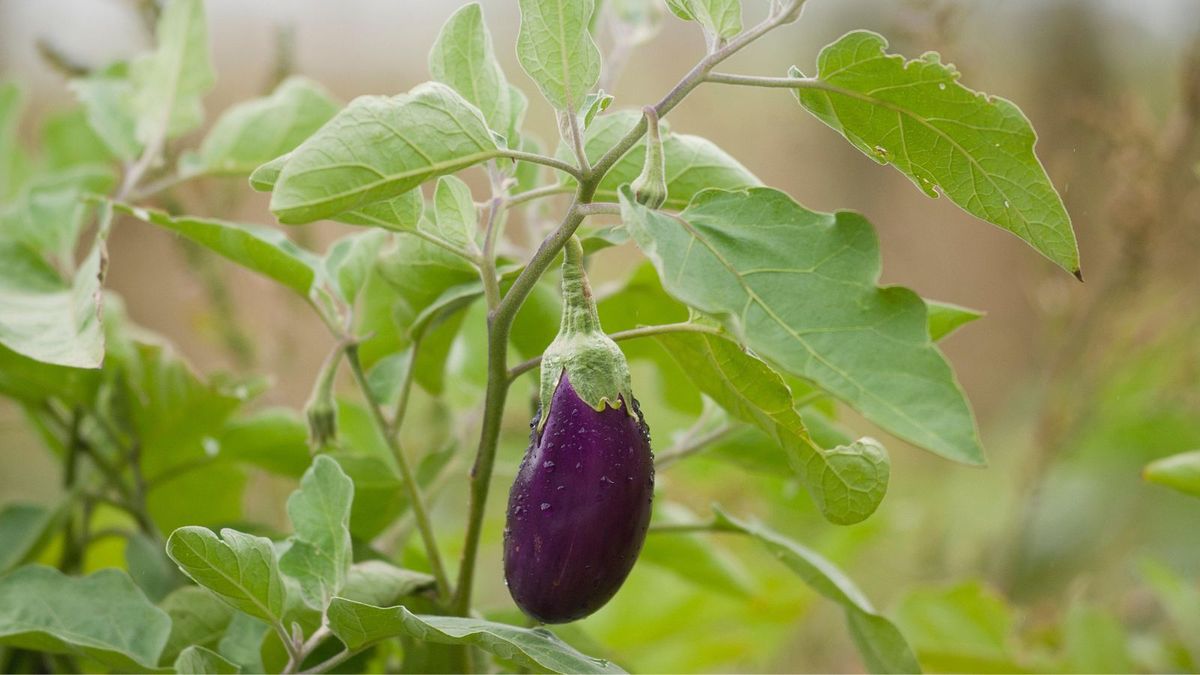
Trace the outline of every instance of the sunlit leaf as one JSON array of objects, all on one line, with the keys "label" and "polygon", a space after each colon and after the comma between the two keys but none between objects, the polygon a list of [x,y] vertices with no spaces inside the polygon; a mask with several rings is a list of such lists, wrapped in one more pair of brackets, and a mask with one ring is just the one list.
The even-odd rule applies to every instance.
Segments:
[{"label": "sunlit leaf", "polygon": [[164,6],[157,25],[155,51],[133,61],[129,68],[129,78],[133,85],[132,108],[136,116],[136,137],[143,144],[149,144],[161,137],[175,137],[198,126],[203,119],[202,96],[215,84],[215,75],[209,58],[208,37],[203,0],[170,0]]},{"label": "sunlit leaf", "polygon": [[1147,481],[1166,486],[1188,495],[1200,497],[1200,450],[1196,450],[1166,457],[1155,461],[1147,465],[1143,471],[1143,476]]},{"label": "sunlit leaf", "polygon": [[740,33],[742,28],[741,5],[740,0],[666,0],[667,5],[676,16],[687,21],[695,21],[703,27],[706,33],[715,38],[728,39]]},{"label": "sunlit leaf", "polygon": [[514,103],[512,91],[494,54],[491,37],[485,22],[481,5],[473,2],[457,10],[444,24],[429,54],[429,70],[433,79],[451,87],[480,110],[489,127],[504,135],[509,135]]},{"label": "sunlit leaf", "polygon": [[418,640],[437,643],[471,645],[492,653],[519,666],[559,673],[608,673],[623,672],[610,662],[585,656],[560,640],[544,628],[528,629],[472,618],[420,615],[413,614],[403,606],[381,608],[337,598],[330,606],[328,615],[331,629],[344,644],[353,649],[391,637],[410,636]]},{"label": "sunlit leaf", "polygon": [[984,313],[976,310],[949,303],[934,301],[926,299],[927,316],[930,338],[935,341],[939,341],[953,333],[966,324],[983,317]]},{"label": "sunlit leaf", "polygon": [[114,156],[130,162],[142,151],[142,145],[137,136],[137,120],[133,105],[133,86],[128,80],[125,66],[121,64],[71,81],[69,85],[84,109],[86,118],[92,129]]},{"label": "sunlit leaf", "polygon": [[167,553],[191,579],[215,593],[235,608],[255,617],[274,623],[281,622],[286,601],[286,591],[280,575],[274,547],[268,539],[245,534],[231,529],[222,529],[220,538],[210,530],[199,527],[185,527],[174,531],[167,541]]},{"label": "sunlit leaf", "polygon": [[91,206],[81,201],[81,196],[90,192],[104,193],[114,185],[115,177],[109,168],[101,165],[83,165],[36,177],[27,182],[12,202],[0,208],[0,236],[22,243],[65,270],[74,269],[74,254],[85,218],[92,210]]},{"label": "sunlit leaf", "polygon": [[170,619],[164,612],[150,603],[124,572],[113,569],[105,569],[85,577],[69,577],[54,569],[29,565],[0,578],[0,644],[51,653],[79,655],[94,659],[120,672],[145,672],[154,670],[170,632]]},{"label": "sunlit leaf", "polygon": [[354,490],[354,485],[333,458],[319,454],[301,480],[300,487],[288,499],[287,510],[295,531],[290,547],[280,558],[280,570],[299,581],[302,595],[306,603],[318,610],[323,609],[344,585],[352,560],[351,540],[349,526]]},{"label": "sunlit leaf", "polygon": [[237,104],[225,112],[216,122],[194,154],[186,155],[181,161],[185,173],[249,174],[261,165],[292,151],[337,113],[339,105],[320,85],[301,77],[291,77],[282,82],[270,95]]},{"label": "sunlit leaf", "polygon": [[521,24],[517,42],[518,60],[552,106],[561,111],[580,111],[586,95],[595,85],[599,78],[601,67],[600,53],[588,29],[593,7],[593,0],[520,0]]},{"label": "sunlit leaf", "polygon": [[950,459],[976,465],[984,461],[971,412],[946,360],[929,339],[924,302],[908,289],[876,286],[881,266],[876,236],[869,222],[853,213],[822,214],[806,210],[780,191],[762,188],[738,192],[714,190],[702,192],[678,218],[637,205],[627,187],[621,196],[623,219],[639,246],[653,262],[668,292],[696,309],[722,319],[730,331],[762,358],[819,385],[892,433]]},{"label": "sunlit leaf", "polygon": [[[817,88],[796,90],[797,98],[805,108],[848,139],[854,146],[880,163],[894,165],[931,198],[943,193],[967,212],[1016,234],[1067,271],[1079,274],[1079,257],[1070,218],[1034,151],[1036,136],[1026,116],[1009,100],[976,92],[958,83],[959,72],[932,51],[913,61],[886,53],[887,40],[871,31],[853,31],[823,49],[818,57]],[[794,67],[790,75],[801,75]]]},{"label": "sunlit leaf", "polygon": [[429,179],[449,174],[497,156],[498,149],[479,112],[452,89],[439,83],[426,83],[395,97],[367,96],[357,98],[290,154],[279,174],[272,194],[271,209],[282,223],[300,224],[332,216],[401,195]]},{"label": "sunlit leaf", "polygon": [[852,637],[869,671],[879,673],[919,673],[921,668],[903,635],[888,619],[874,609],[871,603],[848,577],[829,561],[815,552],[760,525],[750,524],[732,517],[714,506],[717,529],[740,532],[753,537],[817,592],[843,607]]}]

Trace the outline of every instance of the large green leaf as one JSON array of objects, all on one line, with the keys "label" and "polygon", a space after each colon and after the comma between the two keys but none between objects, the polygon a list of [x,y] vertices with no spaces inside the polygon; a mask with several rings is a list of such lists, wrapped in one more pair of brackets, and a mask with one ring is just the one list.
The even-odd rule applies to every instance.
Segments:
[{"label": "large green leaf", "polygon": [[429,179],[455,172],[497,156],[499,151],[479,112],[451,88],[439,83],[423,83],[407,93],[392,97],[360,96],[292,152],[278,175],[271,201],[271,209],[282,223],[297,224],[318,220],[401,195]]},{"label": "large green leaf", "polygon": [[485,23],[481,6],[474,2],[457,10],[444,24],[429,54],[429,68],[432,78],[451,87],[480,110],[489,127],[501,134],[510,135],[514,114],[515,97],[520,95],[508,83],[494,54],[491,36]]},{"label": "large green leaf", "polygon": [[20,354],[45,363],[82,368],[99,368],[104,356],[104,333],[101,323],[102,301],[102,282],[106,267],[103,237],[98,235],[88,254],[76,272],[69,286],[58,281],[56,276],[35,253],[22,244],[0,239],[0,343]]},{"label": "large green leaf", "polygon": [[161,137],[175,137],[198,126],[203,119],[202,96],[215,84],[215,75],[210,61],[203,0],[170,0],[161,12],[156,32],[156,50],[135,60],[130,66],[129,76],[134,88],[131,104],[137,120],[136,135],[141,144],[149,144]]},{"label": "large green leaf", "polygon": [[673,333],[657,336],[659,340],[697,387],[739,420],[753,424],[773,437],[786,454],[794,470],[802,478],[825,517],[834,523],[846,525],[862,521],[873,513],[885,495],[889,478],[890,462],[883,446],[868,438],[827,450],[819,447],[812,441],[799,414],[795,410],[792,392],[780,376],[765,363],[736,344],[720,336],[700,333]]},{"label": "large green leaf", "polygon": [[814,590],[823,596],[841,605],[845,613],[852,637],[869,671],[879,673],[919,673],[921,668],[904,637],[888,619],[874,609],[871,603],[852,581],[832,563],[815,552],[764,527],[739,520],[714,507],[717,529],[744,533],[759,541],[768,551],[799,576]]},{"label": "large green leaf", "polygon": [[114,175],[108,167],[100,165],[83,165],[40,176],[28,181],[11,203],[0,208],[0,236],[22,243],[64,269],[74,269],[74,255],[85,218],[91,209],[89,205],[80,201],[80,197],[89,192],[102,193],[110,190],[114,182]]},{"label": "large green leaf", "polygon": [[[762,182],[733,157],[707,139],[698,136],[672,133],[664,122],[662,136],[668,196],[663,208],[678,210],[685,208],[695,194],[707,188],[738,189],[759,186]],[[604,115],[597,116],[585,134],[585,151],[590,161],[595,162],[621,138],[639,123],[642,116],[639,111],[623,110]],[[642,171],[645,154],[645,145],[639,142],[616,162],[601,182],[595,195],[599,199],[616,200],[618,188],[633,181]],[[559,158],[571,158],[570,151],[564,144],[558,151]]]},{"label": "large green leaf", "polygon": [[740,0],[667,0],[667,5],[676,16],[687,21],[697,21],[711,38],[729,39],[737,35],[742,29],[741,4]]},{"label": "large green leaf", "polygon": [[867,221],[855,213],[822,214],[806,210],[781,192],[762,187],[738,192],[714,190],[701,193],[679,217],[652,211],[636,203],[627,187],[621,195],[623,219],[640,247],[654,263],[667,291],[694,308],[720,318],[753,352],[797,376],[808,378],[889,431],[947,458],[973,464],[984,462],[971,412],[947,362],[929,338],[924,302],[907,288],[876,286],[881,265],[875,232]]},{"label": "large green leaf", "polygon": [[149,602],[123,571],[105,569],[85,577],[69,577],[56,570],[41,566],[28,566],[0,578],[0,644],[52,653],[74,654],[94,659],[120,672],[143,672],[154,670],[171,629],[169,616]]},{"label": "large green leaf", "polygon": [[211,590],[235,608],[255,617],[274,623],[281,622],[286,602],[286,589],[280,576],[275,551],[270,540],[223,528],[220,539],[209,529],[198,527],[185,527],[174,531],[167,541],[167,552],[185,574],[201,585]]},{"label": "large green leaf", "polygon": [[160,603],[160,607],[171,619],[171,631],[162,655],[164,662],[172,662],[189,645],[213,647],[221,640],[234,616],[234,610],[210,591],[200,587],[188,585],[175,590]]},{"label": "large green leaf", "polygon": [[315,286],[324,281],[324,266],[319,256],[294,243],[281,231],[267,227],[191,217],[173,217],[162,211],[119,203],[114,203],[116,209],[144,221],[175,232],[213,251],[246,268],[263,275],[287,287],[306,298],[312,297]]},{"label": "large green leaf", "polygon": [[330,628],[347,647],[354,649],[391,637],[408,636],[427,642],[470,645],[483,649],[517,665],[537,670],[561,673],[614,673],[623,672],[610,662],[585,656],[560,640],[544,628],[528,629],[478,619],[442,616],[417,615],[402,606],[383,608],[363,604],[337,597],[329,607],[328,617]]},{"label": "large green leaf", "polygon": [[322,86],[302,77],[290,77],[284,81],[268,96],[240,103],[227,110],[212,127],[196,153],[185,155],[181,162],[186,173],[249,174],[259,166],[293,150],[337,113],[339,105]]},{"label": "large green leaf", "polygon": [[241,672],[241,667],[227,660],[219,654],[202,646],[189,646],[181,652],[174,662],[175,673],[193,675],[215,675],[236,674]]},{"label": "large green leaf", "polygon": [[1079,274],[1078,250],[1068,213],[1034,152],[1036,135],[1024,114],[1011,101],[973,91],[958,83],[959,72],[932,51],[913,61],[886,53],[887,40],[870,31],[853,31],[823,49],[818,57],[817,87],[796,90],[798,100],[805,108],[848,139],[854,146],[881,163],[894,165],[931,198],[941,192],[969,213],[1012,232],[1069,272]]},{"label": "large green leaf", "polygon": [[521,24],[517,42],[517,55],[521,65],[538,86],[544,96],[557,110],[577,112],[581,110],[585,97],[599,79],[601,68],[601,55],[587,27],[593,11],[593,0],[520,0]]},{"label": "large green leaf", "polygon": [[1184,494],[1200,497],[1200,449],[1167,457],[1157,460],[1147,465],[1143,471],[1143,476],[1147,481],[1167,486]]},{"label": "large green leaf", "polygon": [[349,524],[354,493],[354,484],[341,469],[337,461],[325,455],[319,455],[302,478],[299,488],[288,499],[287,510],[295,531],[290,547],[280,558],[280,570],[299,581],[302,597],[309,606],[322,611],[344,585],[352,560],[352,548]]}]

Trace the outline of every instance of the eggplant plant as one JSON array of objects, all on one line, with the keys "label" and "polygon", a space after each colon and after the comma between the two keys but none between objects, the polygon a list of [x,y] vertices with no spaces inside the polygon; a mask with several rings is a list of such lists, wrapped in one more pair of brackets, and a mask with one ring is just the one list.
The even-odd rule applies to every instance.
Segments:
[{"label": "eggplant plant", "polygon": [[[847,408],[889,436],[964,465],[986,463],[972,411],[937,341],[981,314],[878,282],[882,265],[874,226],[857,212],[815,212],[761,181],[724,148],[666,124],[697,87],[779,89],[805,112],[930,197],[940,197],[1022,239],[1067,274],[1081,276],[1072,222],[1034,151],[1035,131],[1013,102],[970,89],[936,52],[906,60],[876,32],[852,31],[822,49],[814,66],[757,76],[724,70],[728,59],[803,19],[803,0],[520,0],[516,57],[540,97],[529,97],[503,69],[479,3],[454,10],[431,45],[428,83],[339,101],[309,78],[289,76],[266,95],[231,106],[193,143],[214,78],[203,0],[144,3],[156,24],[154,48],[124,61],[75,69],[67,85],[79,104],[48,123],[36,156],[16,142],[21,90],[13,83],[0,88],[0,391],[17,402],[62,467],[62,497],[53,507],[13,503],[0,512],[0,670],[61,672],[619,671],[624,664],[572,625],[558,634],[539,625],[582,620],[618,595],[646,540],[691,542],[693,554],[643,561],[683,573],[733,578],[711,558],[721,534],[761,546],[819,595],[841,607],[864,666],[875,672],[916,672],[922,667],[902,633],[829,558],[756,520],[714,504],[708,517],[693,515],[655,474],[742,433],[765,439],[761,459],[804,490],[830,527],[859,524],[877,511],[887,492],[891,463],[882,442],[848,431],[836,417]],[[134,325],[105,281],[109,269],[139,263],[108,252],[109,233],[140,221],[176,234],[195,252],[215,254],[286,288],[327,329],[330,348],[304,410],[253,405],[267,383],[249,375],[198,375],[166,341]],[[633,48],[648,42],[667,19],[692,23],[705,45],[695,64],[657,102],[621,101],[608,92]],[[229,222],[210,212],[186,214],[181,189],[232,176],[238,192],[267,192],[276,225]],[[657,425],[653,447],[646,420],[671,417],[639,404],[632,391],[668,368],[684,374],[679,410],[696,424],[679,435]],[[251,475],[298,481],[286,505],[287,523],[251,517],[241,504]],[[588,265],[603,255],[641,264],[623,286],[594,295]],[[520,448],[509,422],[532,399],[538,411],[500,523],[496,518]],[[289,230],[318,220],[348,225],[322,255]],[[558,124],[547,136],[525,123],[533,106],[550,106]],[[500,569],[516,608],[492,588],[481,602],[481,576],[498,584]],[[413,415],[441,416],[437,432],[410,433]],[[745,460],[763,444],[734,448]]]}]

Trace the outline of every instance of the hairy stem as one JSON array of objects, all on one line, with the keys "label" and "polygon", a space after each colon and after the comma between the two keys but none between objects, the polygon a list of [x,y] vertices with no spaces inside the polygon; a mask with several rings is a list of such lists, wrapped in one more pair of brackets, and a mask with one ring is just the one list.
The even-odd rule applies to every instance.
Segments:
[{"label": "hairy stem", "polygon": [[582,179],[584,174],[579,168],[569,163],[550,156],[510,149],[502,149],[497,152],[501,156],[518,161],[523,161],[547,166],[568,174],[578,179]]},{"label": "hairy stem", "polygon": [[400,471],[413,515],[422,538],[427,556],[437,585],[439,598],[444,601],[450,598],[449,579],[440,555],[423,496],[417,483],[415,475],[396,435],[392,433],[378,402],[372,392],[359,358],[357,344],[351,343],[345,347],[346,359],[363,395],[367,402],[371,417],[379,433],[384,437]]}]

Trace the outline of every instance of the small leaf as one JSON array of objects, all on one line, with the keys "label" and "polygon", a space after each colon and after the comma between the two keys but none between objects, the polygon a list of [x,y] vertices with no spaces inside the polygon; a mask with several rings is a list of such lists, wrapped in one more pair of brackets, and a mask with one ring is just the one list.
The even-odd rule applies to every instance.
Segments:
[{"label": "small leaf", "polygon": [[133,89],[123,65],[91,74],[87,77],[72,80],[68,85],[84,109],[86,118],[92,129],[114,155],[125,161],[133,161],[143,149],[137,135],[137,121],[132,103]]},{"label": "small leaf", "polygon": [[102,282],[106,270],[103,231],[97,237],[69,286],[58,281],[57,276],[29,249],[17,243],[0,239],[0,343],[20,354],[45,363],[82,368],[99,368],[104,358],[105,337],[101,323],[102,305]]},{"label": "small leaf", "polygon": [[235,608],[271,623],[278,623],[282,620],[286,599],[286,591],[280,576],[274,548],[270,540],[227,529],[221,530],[221,538],[208,529],[199,527],[184,527],[174,531],[167,541],[167,553],[179,566],[182,571],[199,584],[211,590]]},{"label": "small leaf", "polygon": [[357,297],[388,238],[385,232],[374,230],[343,236],[331,245],[324,258],[324,265],[327,276],[335,282],[339,295],[348,303],[353,304]]},{"label": "small leaf", "polygon": [[518,60],[552,106],[558,110],[577,112],[581,110],[585,97],[598,81],[601,68],[601,55],[587,27],[593,11],[593,0],[520,0],[521,24],[517,42]]},{"label": "small leaf", "polygon": [[126,540],[125,553],[125,561],[129,576],[146,594],[151,601],[158,602],[165,598],[168,593],[186,582],[172,563],[166,556],[160,542],[141,532],[136,532]]},{"label": "small leaf", "polygon": [[290,154],[278,177],[271,200],[271,210],[282,223],[301,224],[333,216],[400,195],[430,179],[455,172],[498,156],[499,151],[479,112],[452,89],[439,83],[426,83],[395,97],[367,96],[357,98]]},{"label": "small leaf", "polygon": [[[970,90],[958,83],[959,72],[932,51],[913,61],[886,53],[887,40],[871,31],[853,31],[823,49],[818,57],[818,88],[795,91],[801,105],[879,163],[894,165],[925,193],[934,198],[941,192],[969,213],[1014,233],[1068,272],[1079,274],[1079,255],[1069,216],[1034,151],[1036,136],[1027,118],[1011,101]],[[800,75],[793,67],[791,76]]]},{"label": "small leaf", "polygon": [[695,21],[701,25],[712,43],[734,37],[742,30],[742,9],[740,0],[667,0],[667,5],[674,14],[685,21]]},{"label": "small leaf", "polygon": [[207,30],[203,0],[172,0],[163,7],[156,30],[157,50],[136,60],[130,64],[129,77],[133,85],[132,107],[137,119],[136,134],[141,144],[149,144],[160,138],[175,137],[198,126],[203,118],[202,97],[216,82],[209,55]]},{"label": "small leaf", "polygon": [[115,181],[113,173],[107,166],[85,165],[36,177],[27,182],[12,202],[0,208],[0,231],[5,239],[21,242],[62,269],[74,269],[74,254],[83,225],[91,210],[90,205],[81,202],[81,196],[90,193],[104,193],[111,189]]},{"label": "small leaf", "polygon": [[[646,563],[657,566],[672,572],[682,579],[696,585],[700,589],[728,595],[743,600],[749,597],[753,582],[744,566],[724,549],[698,534],[682,535],[667,537],[652,536],[647,539],[639,556],[639,563]],[[694,517],[686,507],[669,502],[665,504],[656,504],[655,511],[656,522],[673,523],[696,521]]]},{"label": "small leaf", "polygon": [[110,163],[116,158],[103,140],[98,136],[89,123],[84,109],[80,106],[57,112],[48,116],[42,124],[41,135],[41,144],[47,167],[56,170],[69,168],[105,165]]},{"label": "small leaf", "polygon": [[759,541],[768,551],[799,576],[815,591],[843,606],[853,639],[869,671],[877,673],[918,673],[921,668],[900,631],[886,618],[875,610],[870,602],[850,579],[832,563],[815,552],[760,525],[750,524],[731,517],[719,508],[714,506],[717,529],[744,533]]},{"label": "small leaf", "polygon": [[386,608],[374,607],[337,597],[330,606],[328,617],[331,630],[348,648],[355,649],[390,637],[409,636],[420,641],[444,644],[472,645],[522,667],[561,673],[616,673],[623,672],[610,662],[585,656],[560,640],[544,628],[528,629],[478,619],[441,616],[415,615],[402,606]]},{"label": "small leaf", "polygon": [[457,10],[444,24],[429,54],[429,70],[433,79],[451,87],[469,102],[479,108],[490,129],[509,136],[514,103],[510,87],[493,51],[491,36],[485,24],[482,7],[474,1]]},{"label": "small leaf", "polygon": [[434,197],[434,223],[437,232],[444,240],[462,247],[474,246],[478,223],[478,216],[469,186],[456,176],[444,176],[438,179]]},{"label": "small leaf", "polygon": [[41,566],[27,566],[0,578],[0,644],[49,653],[79,655],[96,660],[119,672],[139,672],[154,671],[171,629],[169,616],[150,603],[124,572],[113,569],[104,569],[85,577],[69,577],[56,570]]},{"label": "small leaf", "polygon": [[172,662],[186,648],[191,645],[214,647],[221,639],[234,616],[235,611],[211,592],[201,587],[189,585],[176,589],[160,603],[160,607],[171,619],[171,631],[162,655],[163,662]]},{"label": "small leaf", "polygon": [[350,569],[341,596],[348,600],[381,607],[391,606],[401,601],[404,597],[431,591],[435,585],[435,578],[427,574],[397,567],[384,561],[370,560],[353,564]]},{"label": "small leaf", "polygon": [[654,264],[668,292],[698,310],[720,318],[729,330],[762,358],[820,386],[889,431],[949,459],[972,464],[984,462],[973,416],[946,360],[929,339],[924,302],[908,289],[876,286],[881,267],[877,241],[871,224],[855,213],[822,214],[806,210],[783,193],[762,187],[739,192],[711,190],[699,194],[678,218],[638,206],[626,187],[621,194],[623,221],[637,243]]},{"label": "small leaf", "polygon": [[821,449],[812,441],[799,414],[795,411],[792,393],[779,374],[758,358],[721,336],[698,333],[669,333],[656,337],[701,392],[708,396],[739,420],[753,424],[774,438],[787,456],[792,468],[805,483],[824,516],[832,522],[847,525],[862,521],[874,512],[886,493],[890,464],[884,448],[870,438],[828,450]]},{"label": "small leaf", "polygon": [[288,499],[287,510],[295,532],[290,547],[280,559],[280,570],[300,582],[301,594],[308,605],[321,611],[344,585],[352,560],[352,553],[349,523],[355,486],[333,458],[319,454],[301,480],[300,487]]},{"label": "small leaf", "polygon": [[266,673],[262,655],[264,640],[270,631],[270,627],[261,621],[243,613],[235,613],[218,645],[218,652],[229,661],[238,665],[244,673]]},{"label": "small leaf", "polygon": [[1185,494],[1200,498],[1200,449],[1163,458],[1150,463],[1143,469],[1143,478],[1150,482],[1166,486]]},{"label": "small leaf", "polygon": [[268,96],[244,102],[230,108],[215,123],[196,152],[181,159],[185,173],[250,174],[261,165],[292,151],[337,113],[339,106],[323,87],[304,78],[291,76],[283,82]]},{"label": "small leaf", "polygon": [[311,297],[314,287],[323,276],[323,266],[320,258],[291,241],[283,232],[267,227],[191,217],[173,217],[161,211],[114,202],[115,209],[144,221],[175,232],[219,254],[244,267],[274,280],[306,298]]},{"label": "small leaf", "polygon": [[939,341],[953,333],[959,328],[984,316],[983,312],[953,304],[925,299],[929,332],[932,340]]},{"label": "small leaf", "polygon": [[0,575],[30,560],[49,537],[53,524],[58,520],[56,512],[36,504],[12,503],[0,508],[0,542],[4,542],[0,549]]},{"label": "small leaf", "polygon": [[241,672],[241,667],[227,660],[220,655],[204,647],[198,646],[189,646],[181,652],[174,663],[175,672],[180,674],[197,675],[215,675],[236,674]]},{"label": "small leaf", "polygon": [[292,408],[265,408],[250,415],[240,417],[226,423],[217,439],[221,457],[239,462],[243,462],[276,474],[298,478],[306,471],[311,462],[307,441],[307,425]]}]

